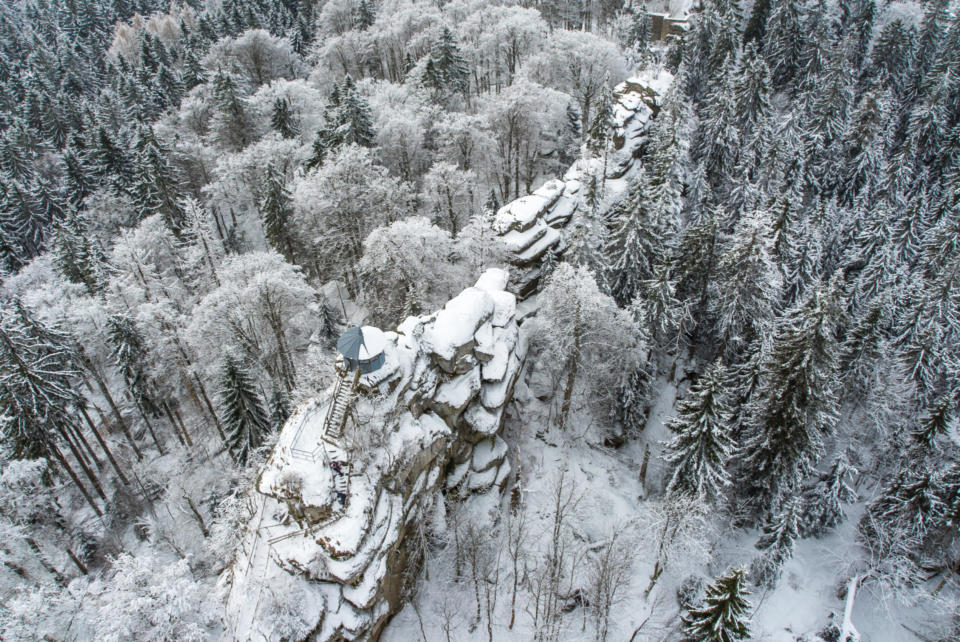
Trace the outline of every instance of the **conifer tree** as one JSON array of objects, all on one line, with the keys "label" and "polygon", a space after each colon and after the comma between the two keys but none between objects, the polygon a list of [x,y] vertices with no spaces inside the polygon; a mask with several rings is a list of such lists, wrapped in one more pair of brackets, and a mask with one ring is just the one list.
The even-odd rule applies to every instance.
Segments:
[{"label": "conifer tree", "polygon": [[292,139],[296,137],[299,132],[288,100],[284,98],[277,98],[274,103],[271,118],[271,127],[281,135],[284,139]]},{"label": "conifer tree", "polygon": [[282,173],[271,165],[266,172],[261,209],[262,223],[265,237],[272,248],[284,256],[287,261],[293,263],[295,258],[295,247],[293,235],[290,225],[290,220],[293,213],[291,197],[286,187]]},{"label": "conifer tree", "polygon": [[646,425],[648,407],[650,402],[652,377],[648,364],[645,363],[637,366],[626,380],[621,384],[618,396],[617,415],[623,429],[623,433],[628,437],[638,435]]},{"label": "conifer tree", "polygon": [[687,396],[677,404],[677,414],[667,422],[666,426],[675,436],[665,444],[664,457],[668,467],[667,492],[689,493],[711,501],[718,499],[731,482],[727,467],[735,444],[731,435],[731,411],[726,371],[720,359],[706,369],[690,390]]},{"label": "conifer tree", "polygon": [[466,95],[469,89],[469,69],[466,61],[461,54],[452,33],[448,27],[444,26],[438,41],[433,45],[428,63],[430,67],[430,72],[425,74],[424,81],[430,89],[442,95],[448,95],[458,93]]},{"label": "conifer tree", "polygon": [[732,642],[751,638],[748,623],[751,605],[747,599],[748,593],[745,581],[745,572],[742,567],[732,569],[714,581],[707,589],[703,602],[699,607],[692,609],[681,618],[684,634],[684,639],[690,642]]},{"label": "conifer tree", "polygon": [[716,208],[707,206],[696,221],[691,222],[681,233],[674,256],[674,263],[677,282],[677,290],[679,298],[689,303],[692,314],[692,322],[699,325],[697,332],[706,331],[708,304],[716,282],[716,270],[719,256],[720,220],[723,212]]},{"label": "conifer tree", "polygon": [[767,21],[764,48],[764,53],[772,73],[774,84],[781,89],[791,83],[799,71],[800,54],[805,40],[801,18],[800,2],[796,0],[783,0],[774,6]]},{"label": "conifer tree", "polygon": [[95,188],[95,181],[89,166],[85,151],[72,144],[68,144],[63,153],[65,191],[68,204],[74,208],[79,208],[85,199]]},{"label": "conifer tree", "polygon": [[856,501],[857,497],[856,493],[850,485],[851,479],[858,471],[850,465],[845,454],[841,452],[836,458],[829,471],[818,479],[816,483],[807,488],[804,494],[804,512],[801,524],[801,531],[804,536],[811,535],[818,537],[839,525],[845,517],[843,505]]},{"label": "conifer tree", "polygon": [[151,390],[151,384],[145,369],[149,358],[143,338],[132,319],[122,314],[113,314],[107,320],[107,337],[113,352],[115,366],[125,381],[138,407],[154,415],[158,412]]},{"label": "conifer tree", "polygon": [[235,151],[244,148],[250,141],[251,128],[249,124],[248,117],[236,80],[229,74],[219,68],[213,79],[214,101],[217,110],[213,126],[215,139],[227,148]]},{"label": "conifer tree", "polygon": [[912,435],[915,441],[928,447],[932,445],[938,436],[946,434],[952,418],[956,404],[952,394],[948,393],[942,395],[925,413],[918,427],[913,431]]},{"label": "conifer tree", "polygon": [[606,250],[610,293],[620,306],[628,306],[643,289],[643,282],[653,278],[655,265],[665,263],[666,251],[664,244],[664,226],[662,222],[654,219],[648,196],[651,189],[648,175],[645,170],[631,186],[625,197],[615,205],[611,214],[611,221],[621,221],[612,234]]},{"label": "conifer tree", "polygon": [[270,423],[259,396],[255,389],[253,379],[243,364],[231,355],[227,355],[221,368],[219,392],[221,421],[227,434],[229,447],[234,458],[240,466],[245,464],[251,453],[261,445],[265,436],[270,430]]},{"label": "conifer tree", "polygon": [[136,151],[135,170],[131,190],[144,217],[159,213],[170,231],[179,237],[185,224],[185,214],[179,201],[181,192],[180,183],[175,171],[166,158],[166,153],[149,127],[145,126],[139,130],[135,146]]},{"label": "conifer tree", "polygon": [[641,308],[642,314],[637,318],[643,318],[647,326],[653,345],[658,347],[663,352],[675,352],[680,346],[683,326],[688,317],[689,311],[684,302],[678,299],[676,279],[671,278],[666,265],[657,265],[652,278],[642,282],[642,292],[631,305],[634,309]]},{"label": "conifer tree", "polygon": [[778,322],[770,350],[761,363],[759,383],[750,406],[751,432],[744,443],[742,457],[747,480],[762,510],[768,508],[785,495],[799,490],[800,484],[822,451],[822,438],[832,430],[837,417],[837,344],[835,329],[840,311],[840,274],[827,283],[812,289],[805,299]]},{"label": "conifer tree", "polygon": [[739,350],[750,343],[762,327],[772,319],[775,305],[779,298],[782,279],[772,254],[774,240],[769,213],[763,210],[757,210],[741,218],[719,258],[717,269],[717,289],[724,294],[715,303],[715,311],[722,340],[727,349]]},{"label": "conifer tree", "polygon": [[52,245],[54,264],[59,274],[71,282],[84,285],[90,294],[98,293],[102,285],[100,264],[103,260],[101,252],[92,239],[85,219],[81,214],[71,213],[68,217],[55,226]]},{"label": "conifer tree", "polygon": [[762,552],[752,566],[752,574],[756,583],[770,587],[774,586],[779,578],[784,564],[792,555],[794,545],[799,536],[800,525],[804,508],[801,496],[795,496],[785,502],[781,509],[777,511],[763,528],[762,534],[756,545]]},{"label": "conifer tree", "polygon": [[766,24],[771,7],[771,0],[757,0],[753,5],[749,19],[745,27],[743,37],[743,41],[745,45],[755,41],[758,48],[762,48],[764,43],[766,28]]},{"label": "conifer tree", "polygon": [[0,312],[0,434],[15,457],[33,459],[45,457],[55,461],[68,475],[98,515],[102,512],[79,478],[61,450],[64,445],[73,455],[74,460],[99,496],[106,501],[106,495],[94,470],[87,462],[76,439],[79,430],[76,412],[86,404],[79,390],[80,371],[72,339],[55,329],[43,326],[17,301],[11,310],[7,305]]},{"label": "conifer tree", "polygon": [[100,127],[97,132],[95,146],[92,152],[92,157],[100,183],[111,185],[117,194],[124,194],[132,183],[134,176],[134,169],[133,164],[126,151],[121,148],[106,131],[104,127]]},{"label": "conifer tree", "polygon": [[590,127],[587,132],[587,148],[594,156],[606,159],[607,148],[614,128],[612,96],[609,90],[604,89],[596,101],[594,117]]},{"label": "conifer tree", "polygon": [[317,133],[313,146],[313,154],[307,163],[308,169],[322,164],[324,158],[337,147],[353,143],[365,147],[371,147],[374,143],[375,133],[369,106],[364,98],[360,96],[350,75],[347,75],[342,86],[334,86],[331,92],[330,101],[324,111],[324,125]]},{"label": "conifer tree", "polygon": [[272,431],[279,432],[283,427],[291,413],[287,393],[281,387],[275,387],[271,395],[269,403],[270,414],[269,421]]},{"label": "conifer tree", "polygon": [[332,349],[341,333],[343,324],[340,312],[334,303],[326,299],[320,302],[318,333],[325,346]]},{"label": "conifer tree", "polygon": [[860,535],[882,558],[892,553],[903,552],[914,557],[919,553],[925,538],[946,512],[939,480],[934,471],[911,466],[911,462],[906,462],[906,467],[901,469],[890,481],[879,496],[869,505],[859,524]]},{"label": "conifer tree", "polygon": [[356,29],[363,31],[373,26],[376,19],[375,7],[373,5],[373,0],[360,0],[355,12],[354,25]]}]

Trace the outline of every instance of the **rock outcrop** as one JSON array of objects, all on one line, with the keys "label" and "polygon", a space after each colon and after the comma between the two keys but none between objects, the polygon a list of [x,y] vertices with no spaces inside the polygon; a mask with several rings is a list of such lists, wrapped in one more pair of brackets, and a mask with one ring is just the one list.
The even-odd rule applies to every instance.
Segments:
[{"label": "rock outcrop", "polygon": [[581,160],[574,164],[561,180],[551,180],[532,193],[506,204],[498,210],[492,224],[494,232],[499,235],[510,251],[510,261],[516,267],[510,289],[523,299],[537,291],[542,273],[543,258],[550,252],[559,257],[567,250],[566,228],[577,212],[586,210],[589,179],[603,172],[609,180],[628,178],[643,147],[651,119],[658,113],[664,93],[673,80],[669,72],[661,71],[654,73],[648,72],[628,79],[615,88],[613,145],[605,162],[597,158]]},{"label": "rock outcrop", "polygon": [[[511,470],[506,443],[499,437],[504,412],[525,357],[526,343],[516,321],[516,296],[506,291],[508,272],[494,268],[432,315],[409,318],[393,332],[388,332],[384,366],[359,378],[347,372],[337,389],[298,409],[285,426],[257,482],[258,510],[248,525],[238,558],[223,582],[229,583],[228,611],[235,639],[280,639],[283,635],[264,610],[274,603],[262,594],[293,583],[302,600],[300,617],[310,624],[314,640],[376,638],[389,618],[402,607],[406,583],[421,554],[406,535],[442,507],[440,491],[467,493],[505,487]],[[341,436],[323,434],[326,414],[347,394],[351,391],[349,420]]]}]

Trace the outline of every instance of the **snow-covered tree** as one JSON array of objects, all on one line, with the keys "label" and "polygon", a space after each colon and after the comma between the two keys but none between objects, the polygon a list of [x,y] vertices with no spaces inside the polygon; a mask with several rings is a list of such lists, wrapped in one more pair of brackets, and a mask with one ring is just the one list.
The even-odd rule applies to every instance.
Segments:
[{"label": "snow-covered tree", "polygon": [[451,233],[452,237],[456,237],[476,208],[475,198],[477,189],[477,177],[472,171],[459,169],[454,165],[442,161],[434,163],[424,178],[424,192],[425,200],[436,214],[436,222]]},{"label": "snow-covered tree", "polygon": [[271,429],[270,419],[263,407],[262,401],[254,386],[254,381],[242,362],[228,354],[222,363],[219,384],[219,397],[221,418],[228,437],[228,444],[235,460],[242,465],[261,444]]},{"label": "snow-covered tree", "polygon": [[804,493],[804,514],[801,521],[801,532],[805,535],[820,536],[839,525],[845,517],[843,504],[849,504],[856,500],[857,494],[850,485],[851,479],[858,471],[850,465],[845,454],[841,452],[835,459],[829,471],[820,477],[817,482],[806,489]]},{"label": "snow-covered tree", "polygon": [[607,277],[611,294],[619,305],[626,306],[644,291],[644,282],[654,278],[656,266],[666,263],[666,222],[657,218],[649,199],[652,188],[649,176],[645,171],[631,186],[627,194],[615,207],[610,216],[611,220],[618,221],[617,226],[611,235],[607,250],[609,270]]},{"label": "snow-covered tree", "polygon": [[784,564],[792,556],[794,544],[799,537],[800,527],[804,509],[803,501],[800,496],[794,496],[786,501],[778,511],[772,514],[763,528],[761,536],[756,545],[762,552],[752,565],[751,572],[757,585],[774,586],[779,578]]},{"label": "snow-covered tree", "polygon": [[717,268],[717,289],[723,294],[714,301],[719,330],[725,343],[735,349],[743,349],[772,319],[782,280],[772,254],[774,241],[769,214],[762,210],[757,210],[741,218],[720,256]]},{"label": "snow-covered tree", "polygon": [[186,335],[206,364],[217,363],[224,346],[233,346],[250,359],[258,363],[289,391],[295,386],[297,373],[294,356],[305,346],[309,334],[307,319],[311,317],[310,306],[317,292],[305,281],[299,269],[285,261],[277,253],[249,253],[226,258],[219,268],[220,284],[196,304]]},{"label": "snow-covered tree", "polygon": [[749,593],[746,586],[745,570],[741,568],[734,568],[718,578],[706,589],[706,595],[702,604],[682,616],[685,639],[697,642],[729,642],[750,639],[750,632],[748,624],[751,605],[747,598]]},{"label": "snow-covered tree", "polygon": [[217,622],[216,612],[208,599],[209,586],[195,579],[187,559],[170,561],[154,551],[135,556],[128,553],[121,553],[113,563],[113,575],[95,600],[97,614],[95,622],[96,638],[113,642],[133,638],[145,640],[169,640],[173,639],[199,641],[209,638]]},{"label": "snow-covered tree", "polygon": [[386,169],[376,164],[370,151],[357,145],[346,145],[331,155],[321,167],[306,174],[294,182],[291,188],[294,207],[293,226],[299,240],[305,247],[306,254],[299,259],[300,263],[320,277],[345,276],[350,288],[358,287],[353,274],[353,267],[363,254],[363,241],[372,230],[381,225],[388,224],[411,212],[412,193],[409,185],[387,174]]},{"label": "snow-covered tree", "polygon": [[356,85],[351,76],[347,75],[342,85],[334,85],[330,94],[330,101],[324,111],[324,124],[317,133],[313,145],[313,154],[308,163],[308,167],[315,167],[321,164],[327,156],[341,146],[358,145],[362,147],[369,147],[373,145],[375,135],[369,104],[359,93]]},{"label": "snow-covered tree", "polygon": [[581,131],[587,132],[593,120],[595,106],[604,88],[611,83],[615,84],[626,75],[626,62],[614,43],[587,32],[558,29],[550,34],[543,50],[529,61],[524,68],[529,77],[539,83],[567,93],[576,100],[581,116]]},{"label": "snow-covered tree", "polygon": [[[556,269],[539,295],[540,309],[539,319],[550,320],[545,323],[538,323],[533,339],[556,374],[564,377],[562,400],[559,418],[560,428],[566,424],[579,374],[583,373],[587,393],[593,396],[612,392],[624,372],[631,374],[638,364],[642,347],[638,341],[639,333],[634,322],[628,313],[618,309],[611,298],[601,293],[592,274],[585,267],[575,268],[563,262]],[[619,364],[615,369],[609,366],[613,363]]]},{"label": "snow-covered tree", "polygon": [[750,404],[750,429],[741,452],[746,480],[762,510],[776,504],[783,496],[799,491],[801,482],[821,453],[823,438],[833,430],[837,417],[837,342],[835,333],[841,302],[839,275],[829,282],[814,288],[806,298],[778,322],[770,350],[761,360],[759,382]]},{"label": "snow-covered tree", "polygon": [[711,501],[718,499],[730,483],[730,475],[727,467],[734,448],[734,441],[731,434],[731,412],[726,371],[721,361],[717,361],[707,368],[690,390],[686,397],[677,404],[677,415],[667,422],[666,426],[675,436],[665,444],[663,457],[668,467],[667,492],[691,493]]}]

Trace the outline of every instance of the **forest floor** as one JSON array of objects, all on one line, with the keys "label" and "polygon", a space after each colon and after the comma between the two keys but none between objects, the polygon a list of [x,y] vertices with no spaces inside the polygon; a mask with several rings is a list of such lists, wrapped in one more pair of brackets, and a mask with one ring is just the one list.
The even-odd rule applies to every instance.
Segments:
[{"label": "forest floor", "polygon": [[[678,389],[664,374],[658,378],[648,423],[642,435],[617,450],[603,447],[601,434],[588,408],[577,408],[564,434],[537,428],[549,425],[552,414],[549,403],[536,399],[524,383],[530,373],[524,372],[504,432],[520,470],[521,491],[530,528],[528,558],[543,554],[551,525],[552,489],[561,470],[580,500],[569,522],[572,541],[584,550],[606,541],[618,525],[629,524],[632,535],[633,566],[612,610],[609,640],[678,640],[680,609],[675,594],[685,579],[693,574],[709,581],[733,565],[750,565],[759,533],[758,529],[737,529],[709,518],[700,547],[691,544],[675,552],[649,596],[644,595],[651,578],[660,528],[660,513],[651,510],[663,487],[660,443],[669,436],[663,423],[672,416]],[[800,539],[774,590],[752,587],[752,639],[774,642],[813,641],[828,624],[841,622],[845,603],[838,593],[849,578],[852,566],[861,556],[855,528],[865,505],[863,501],[849,507],[845,522],[827,537]],[[409,604],[387,625],[383,641],[445,640],[445,629],[452,629],[451,640],[475,641],[489,639],[485,612],[477,619],[475,590],[466,568],[459,580],[454,577],[453,543],[437,547],[427,562],[429,579],[421,578],[415,605]],[[928,609],[886,601],[868,582],[857,594],[852,620],[866,642],[912,642],[926,639],[931,621]],[[492,640],[530,640],[534,637],[533,614],[518,607],[530,603],[528,596],[519,595],[515,626],[509,630],[511,593],[510,561],[506,549],[501,554],[500,583],[492,618]],[[501,530],[511,503],[509,490],[502,498],[492,494],[473,496],[465,502],[457,519],[475,520]],[[593,639],[593,621],[581,605],[564,614],[560,640]],[[580,560],[571,590],[586,582],[588,562]],[[645,485],[638,480],[638,472],[647,445],[651,450]],[[534,562],[528,561],[528,579]]]}]

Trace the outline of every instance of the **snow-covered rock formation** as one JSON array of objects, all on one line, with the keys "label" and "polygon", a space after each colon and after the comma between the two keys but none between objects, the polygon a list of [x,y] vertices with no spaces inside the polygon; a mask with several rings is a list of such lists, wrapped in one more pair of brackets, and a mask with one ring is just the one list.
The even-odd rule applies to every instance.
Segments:
[{"label": "snow-covered rock formation", "polygon": [[[227,619],[237,640],[312,637],[318,640],[376,638],[390,616],[401,608],[407,580],[419,566],[420,551],[410,534],[443,507],[440,488],[467,493],[504,488],[511,470],[506,444],[499,436],[503,415],[525,356],[526,342],[516,322],[516,296],[506,291],[508,273],[493,268],[433,315],[407,318],[394,332],[388,332],[384,366],[364,376],[344,372],[333,390],[298,409],[285,426],[257,482],[254,515],[248,525],[235,562],[223,580],[229,589]],[[282,629],[282,609],[294,609],[292,631]],[[328,413],[348,413],[343,429],[327,419]]]},{"label": "snow-covered rock formation", "polygon": [[655,117],[663,98],[674,78],[668,71],[647,71],[624,81],[615,88],[613,145],[606,159],[593,158],[577,161],[561,179],[550,180],[532,193],[510,202],[499,209],[492,223],[494,231],[500,236],[511,252],[511,262],[517,267],[511,289],[524,299],[538,289],[543,260],[549,251],[559,257],[569,246],[565,231],[577,211],[587,208],[591,178],[605,172],[607,179],[628,180],[644,143],[651,119]]}]

